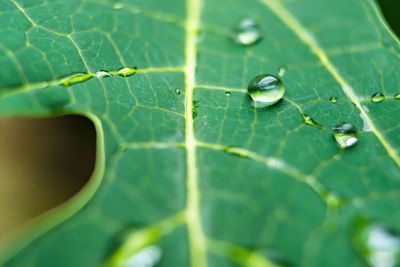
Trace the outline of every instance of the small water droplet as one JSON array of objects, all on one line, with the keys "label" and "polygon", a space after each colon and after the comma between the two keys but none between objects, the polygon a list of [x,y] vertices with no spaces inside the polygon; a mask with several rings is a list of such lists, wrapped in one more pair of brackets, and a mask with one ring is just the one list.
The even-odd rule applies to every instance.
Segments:
[{"label": "small water droplet", "polygon": [[224,148],[223,151],[233,155],[245,158],[249,157],[243,152],[243,149],[236,147],[232,146],[228,146]]},{"label": "small water droplet", "polygon": [[180,89],[176,88],[175,91],[176,94],[178,95],[182,94],[181,93]]},{"label": "small water droplet", "polygon": [[378,103],[383,101],[384,99],[385,101],[385,97],[384,94],[380,93],[376,93],[372,95],[371,100],[373,102]]},{"label": "small water droplet", "polygon": [[278,75],[279,77],[283,77],[286,72],[286,68],[284,67],[280,67],[278,70]]},{"label": "small water droplet", "polygon": [[123,3],[118,2],[114,2],[112,5],[112,7],[113,9],[118,10],[124,8],[124,7]]},{"label": "small water droplet", "polygon": [[96,75],[97,78],[105,78],[112,77],[112,73],[111,75],[108,71],[101,70],[97,72]]},{"label": "small water droplet", "polygon": [[337,101],[337,97],[334,96],[332,97],[328,100],[332,103],[336,103]]},{"label": "small water droplet", "polygon": [[235,27],[234,34],[234,39],[236,43],[246,46],[250,46],[255,44],[260,41],[262,37],[260,28],[254,20],[250,18],[246,18],[241,20],[236,28]]},{"label": "small water droplet", "polygon": [[230,96],[231,94],[231,92],[230,91],[226,91],[225,94],[226,96]]},{"label": "small water droplet", "polygon": [[282,99],[285,92],[285,89],[280,79],[274,76],[266,74],[262,74],[257,76],[251,80],[248,86],[248,93],[249,95],[255,103],[257,107],[267,107],[272,105],[276,103]]},{"label": "small water droplet", "polygon": [[78,73],[74,74],[64,78],[60,81],[60,85],[67,87],[74,84],[86,81],[92,78],[93,76],[92,74],[84,73]]},{"label": "small water droplet", "polygon": [[149,246],[144,248],[140,251],[132,255],[127,261],[125,265],[125,266],[130,267],[130,266],[135,267],[152,267],[159,263],[160,260],[162,255],[162,252],[160,248],[156,246]]},{"label": "small water droplet", "polygon": [[128,67],[124,67],[124,68],[119,69],[117,72],[118,75],[123,77],[127,77],[135,74],[137,70],[138,69],[134,67],[132,68]]},{"label": "small water droplet", "polygon": [[305,124],[313,126],[317,128],[322,129],[323,127],[317,123],[309,116],[305,114],[302,114],[303,119]]},{"label": "small water droplet", "polygon": [[341,148],[346,148],[350,147],[354,145],[358,142],[357,135],[357,130],[352,124],[348,123],[344,123],[340,125],[339,125],[334,128],[333,129],[333,134],[335,139]]},{"label": "small water droplet", "polygon": [[328,192],[325,197],[326,202],[328,206],[333,207],[338,207],[343,201],[341,197],[337,194],[333,192]]},{"label": "small water droplet", "polygon": [[193,101],[192,102],[192,118],[195,119],[197,118],[198,114],[197,110],[200,106],[199,102],[195,100]]},{"label": "small water droplet", "polygon": [[394,233],[386,228],[380,225],[366,222],[362,222],[362,223],[358,225],[358,229],[356,229],[355,244],[356,248],[370,265],[374,267],[393,267],[400,263],[400,240],[399,236]]},{"label": "small water droplet", "polygon": [[400,93],[399,93],[395,95],[394,94],[394,99],[400,100]]}]

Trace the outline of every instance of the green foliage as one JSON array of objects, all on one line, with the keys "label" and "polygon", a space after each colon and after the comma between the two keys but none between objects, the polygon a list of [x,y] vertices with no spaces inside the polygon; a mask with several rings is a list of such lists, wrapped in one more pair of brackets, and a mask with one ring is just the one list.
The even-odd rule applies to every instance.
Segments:
[{"label": "green foliage", "polygon": [[[0,116],[51,116],[68,113],[82,114],[92,119],[96,126],[98,137],[98,154],[96,170],[89,184],[72,200],[33,222],[18,239],[2,250],[1,259],[5,266],[80,266],[119,265],[132,255],[151,245],[159,247],[162,253],[159,266],[272,266],[279,264],[310,266],[362,266],[373,262],[364,229],[376,229],[372,225],[378,225],[395,233],[400,231],[400,212],[397,206],[400,196],[400,101],[392,97],[399,92],[399,44],[382,20],[373,0],[281,0],[168,0],[129,0],[118,2],[103,0],[0,0]],[[255,108],[246,92],[248,82],[257,75],[265,73],[277,76],[284,69],[282,80],[286,90],[283,100],[269,108]],[[242,46],[233,40],[232,30],[246,16],[258,23],[263,38],[252,46]],[[358,144],[342,151],[332,136],[331,129],[346,121],[358,128]],[[387,98],[381,103],[370,102],[371,95],[382,92]],[[95,74],[103,69],[114,76],[109,77]],[[118,75],[125,66],[131,68],[128,75]]]}]

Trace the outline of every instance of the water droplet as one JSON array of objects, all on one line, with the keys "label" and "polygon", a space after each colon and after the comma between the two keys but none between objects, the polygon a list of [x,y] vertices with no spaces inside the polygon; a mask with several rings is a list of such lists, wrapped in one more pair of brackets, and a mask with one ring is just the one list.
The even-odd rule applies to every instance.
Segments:
[{"label": "water droplet", "polygon": [[226,96],[230,96],[231,94],[231,92],[230,91],[226,91],[225,94]]},{"label": "water droplet", "polygon": [[272,105],[276,103],[283,98],[284,92],[285,94],[285,89],[280,79],[274,76],[266,74],[262,74],[257,76],[251,80],[248,86],[248,93],[257,106],[255,107],[267,107]]},{"label": "water droplet", "polygon": [[156,246],[149,246],[144,248],[140,251],[139,252],[134,254],[129,258],[124,266],[131,267],[152,267],[159,263],[160,260],[162,255],[162,252],[160,248]]},{"label": "water droplet", "polygon": [[64,78],[60,81],[60,85],[67,87],[74,84],[86,81],[92,78],[93,76],[92,74],[84,73],[78,73],[74,74]]},{"label": "water droplet", "polygon": [[123,77],[127,77],[135,74],[137,70],[137,68],[124,67],[124,68],[119,69],[117,72],[118,75]]},{"label": "water droplet", "polygon": [[249,18],[246,18],[241,20],[236,28],[235,27],[234,34],[234,39],[236,43],[246,46],[250,46],[255,44],[260,41],[262,37],[261,35],[261,31],[259,27],[253,19]]},{"label": "water droplet", "polygon": [[278,75],[279,77],[283,77],[286,72],[286,68],[284,67],[280,67],[278,70]]},{"label": "water droplet", "polygon": [[346,148],[350,147],[354,145],[358,142],[357,135],[357,130],[352,124],[348,123],[344,123],[340,125],[339,125],[334,128],[333,129],[333,134],[335,139],[341,148]]},{"label": "water droplet", "polygon": [[400,93],[399,93],[395,95],[394,94],[394,99],[400,100]]},{"label": "water droplet", "polygon": [[228,146],[224,148],[223,151],[233,155],[245,158],[249,157],[248,156],[243,150],[243,149],[236,147],[232,146]]},{"label": "water droplet", "polygon": [[305,114],[302,114],[303,119],[305,124],[307,124],[313,126],[317,128],[322,129],[323,127],[317,123],[309,116]]},{"label": "water droplet", "polygon": [[112,77],[112,73],[111,75],[108,71],[101,70],[96,73],[97,78],[105,78]]},{"label": "water droplet", "polygon": [[337,101],[337,97],[333,97],[335,96],[332,97],[328,100],[332,103],[336,103]]},{"label": "water droplet", "polygon": [[338,207],[343,201],[343,199],[337,194],[333,192],[328,192],[325,196],[325,200],[328,206],[333,207]]},{"label": "water droplet", "polygon": [[181,93],[180,89],[176,88],[178,89],[175,89],[175,93],[178,95],[182,94]]},{"label": "water droplet", "polygon": [[385,101],[385,97],[384,94],[380,93],[376,93],[372,95],[371,100],[373,102],[378,103],[383,101],[384,99]]},{"label": "water droplet", "polygon": [[355,246],[368,263],[372,266],[377,267],[388,267],[397,266],[400,262],[400,240],[399,236],[382,226],[378,224],[373,224],[365,222],[358,225],[358,229],[356,229]]},{"label": "water droplet", "polygon": [[113,9],[118,10],[124,8],[124,7],[123,3],[118,2],[114,2],[112,5],[112,7]]},{"label": "water droplet", "polygon": [[192,102],[192,118],[195,119],[197,118],[198,114],[197,110],[200,106],[199,102],[195,100],[193,101]]}]

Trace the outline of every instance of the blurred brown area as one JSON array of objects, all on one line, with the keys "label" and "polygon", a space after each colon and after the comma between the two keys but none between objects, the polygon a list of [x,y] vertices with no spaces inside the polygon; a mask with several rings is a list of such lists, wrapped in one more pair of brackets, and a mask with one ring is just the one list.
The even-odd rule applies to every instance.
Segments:
[{"label": "blurred brown area", "polygon": [[80,191],[87,182],[93,171],[95,163],[96,145],[96,135],[93,123],[85,117],[73,115],[69,115],[51,118],[20,118],[0,119],[0,242],[17,228],[30,219],[64,202]]}]

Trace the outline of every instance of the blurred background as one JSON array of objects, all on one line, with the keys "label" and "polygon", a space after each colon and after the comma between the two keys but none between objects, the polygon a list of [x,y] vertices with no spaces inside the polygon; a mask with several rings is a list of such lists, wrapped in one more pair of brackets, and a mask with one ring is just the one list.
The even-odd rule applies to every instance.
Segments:
[{"label": "blurred background", "polygon": [[52,118],[18,118],[0,119],[0,243],[5,240],[10,233],[19,226],[30,219],[62,203],[77,193],[88,181],[94,168],[96,151],[96,135],[93,123],[85,117],[72,115]]},{"label": "blurred background", "polygon": [[[90,120],[81,116],[69,115],[51,118],[16,118],[0,119],[0,244],[16,229],[30,219],[64,202],[80,191],[89,179],[94,169],[96,150],[96,135],[94,126]],[[385,17],[396,34],[400,36],[400,0],[378,0]]]}]

